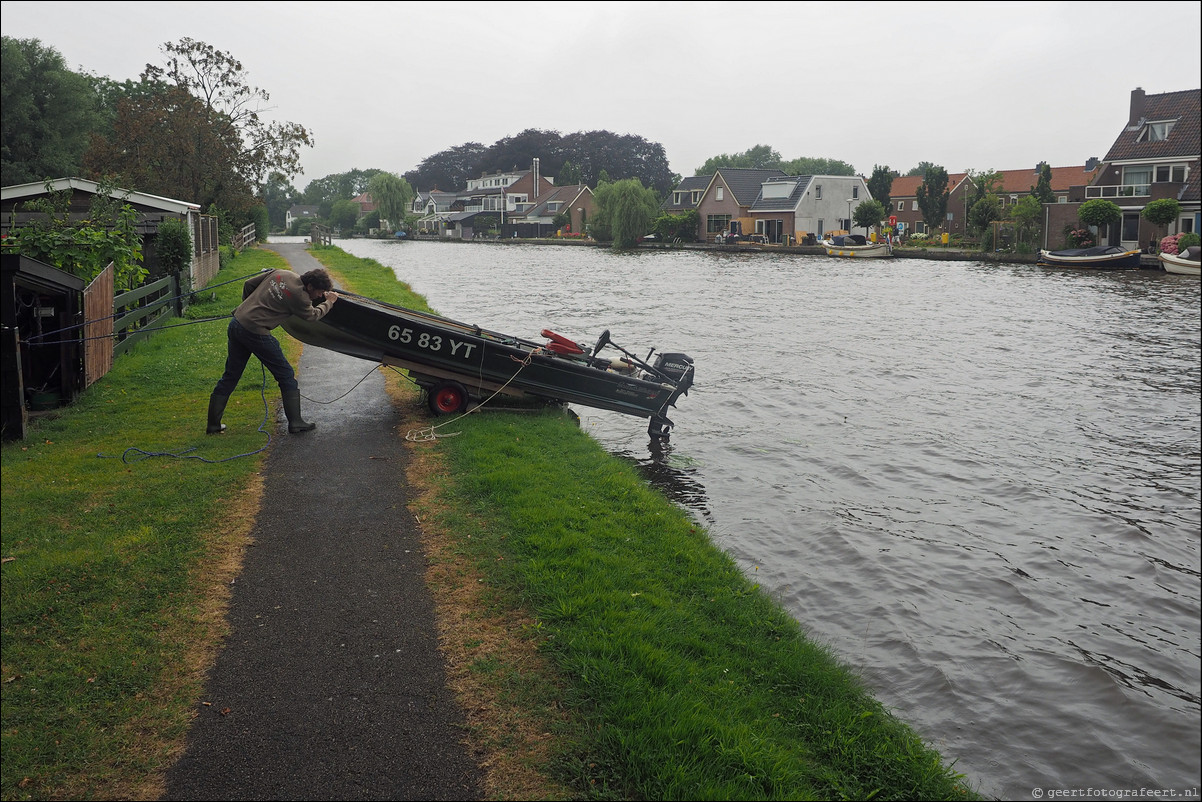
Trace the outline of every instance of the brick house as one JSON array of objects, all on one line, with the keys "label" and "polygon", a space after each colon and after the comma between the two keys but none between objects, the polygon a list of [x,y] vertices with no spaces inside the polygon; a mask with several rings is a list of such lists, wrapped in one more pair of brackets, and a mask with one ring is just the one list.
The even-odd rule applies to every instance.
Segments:
[{"label": "brick house", "polygon": [[[1199,231],[1198,167],[1202,151],[1200,120],[1202,108],[1202,89],[1147,95],[1141,87],[1131,92],[1128,119],[1104,159],[1102,169],[1085,191],[1085,200],[1103,198],[1116,203],[1122,211],[1121,223],[1100,234],[1100,241],[1128,248],[1152,247],[1165,234]],[[1175,198],[1182,206],[1180,217],[1165,230],[1143,219],[1140,213],[1150,202],[1164,198]]]},{"label": "brick house", "polygon": [[902,176],[894,178],[889,194],[891,207],[889,214],[896,217],[899,229],[905,234],[927,233],[940,228],[950,234],[965,234],[968,204],[976,189],[967,173],[948,174],[949,198],[947,208],[948,218],[938,224],[924,220],[918,204],[917,190],[924,180],[923,176]]},{"label": "brick house", "polygon": [[687,192],[699,214],[698,241],[713,241],[716,235],[730,231],[734,222],[741,233],[750,234],[753,230],[753,223],[750,213],[751,207],[759,196],[764,180],[786,177],[780,169],[721,168],[710,177],[704,188],[698,192],[696,183],[690,183]]}]

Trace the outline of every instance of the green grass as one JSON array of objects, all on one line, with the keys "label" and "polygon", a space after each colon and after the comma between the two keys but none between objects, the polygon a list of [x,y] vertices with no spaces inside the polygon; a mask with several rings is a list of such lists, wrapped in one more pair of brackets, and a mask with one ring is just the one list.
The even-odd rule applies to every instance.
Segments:
[{"label": "green grass", "polygon": [[[516,622],[510,635],[536,647],[549,669],[544,673],[482,648],[483,634],[463,638],[472,673],[553,737],[549,757],[538,767],[580,799],[957,799],[978,797],[936,752],[872,698],[830,654],[806,640],[800,627],[710,542],[705,531],[559,412],[486,412],[455,420],[457,435],[416,447],[435,451],[440,504],[422,510],[422,521],[445,528],[455,557],[469,562],[482,578],[477,620],[499,615]],[[3,722],[0,782],[3,798],[129,798],[148,792],[174,757],[202,688],[203,671],[226,630],[210,603],[239,544],[238,522],[228,511],[243,505],[262,465],[263,376],[250,369],[226,410],[227,435],[204,437],[205,403],[224,361],[224,321],[162,331],[118,360],[113,371],[55,419],[40,421],[27,441],[3,446]],[[314,250],[352,292],[411,307],[427,307],[385,267],[329,247]],[[203,293],[190,316],[228,315],[240,298],[240,280]],[[255,250],[236,258],[216,279],[230,281],[283,262],[271,252]],[[503,732],[489,742],[492,749],[523,748]]]},{"label": "green grass", "polygon": [[[169,741],[183,733],[199,690],[200,675],[178,664],[182,652],[199,637],[215,645],[220,631],[202,609],[206,567],[224,545],[222,506],[241,494],[259,468],[267,435],[254,431],[265,415],[259,374],[250,370],[228,406],[229,435],[206,439],[203,427],[208,396],[223,367],[225,320],[186,325],[178,319],[116,361],[113,370],[57,416],[37,421],[25,441],[5,444],[2,451],[3,662],[0,790],[4,799],[93,796],[97,789],[124,790],[165,766]],[[228,314],[241,299],[241,281],[208,292],[188,311],[191,319]],[[275,253],[253,250],[234,260],[216,280],[223,281],[285,264]],[[151,457],[173,452],[185,458]]]}]

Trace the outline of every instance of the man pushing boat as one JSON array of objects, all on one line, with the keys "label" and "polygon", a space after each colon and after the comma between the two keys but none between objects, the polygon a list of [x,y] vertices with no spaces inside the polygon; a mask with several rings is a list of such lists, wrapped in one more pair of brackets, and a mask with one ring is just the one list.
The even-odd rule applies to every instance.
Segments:
[{"label": "man pushing boat", "polygon": [[228,326],[227,358],[224,373],[212,392],[208,407],[207,434],[217,434],[227,429],[221,420],[230,395],[236,387],[252,354],[270,371],[280,387],[289,433],[298,433],[313,430],[316,425],[301,418],[299,387],[294,370],[271,331],[292,316],[315,322],[325,316],[339,297],[332,289],[332,281],[327,270],[318,268],[299,276],[294,271],[281,269],[265,271],[247,280],[243,287],[243,301],[235,310]]}]

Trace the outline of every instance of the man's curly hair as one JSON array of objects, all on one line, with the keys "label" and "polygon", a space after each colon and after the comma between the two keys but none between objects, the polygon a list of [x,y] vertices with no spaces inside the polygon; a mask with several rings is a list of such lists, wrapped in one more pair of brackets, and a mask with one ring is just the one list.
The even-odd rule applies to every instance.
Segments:
[{"label": "man's curly hair", "polygon": [[319,268],[307,272],[301,276],[302,284],[307,288],[311,288],[319,290],[323,292],[330,291],[333,287],[333,283],[327,270],[323,268]]}]

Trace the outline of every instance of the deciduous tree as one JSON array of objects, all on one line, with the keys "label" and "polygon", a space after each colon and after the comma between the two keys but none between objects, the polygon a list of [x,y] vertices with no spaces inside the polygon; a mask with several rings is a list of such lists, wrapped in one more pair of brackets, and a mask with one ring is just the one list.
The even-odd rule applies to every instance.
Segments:
[{"label": "deciduous tree", "polygon": [[294,122],[267,122],[262,116],[270,96],[266,91],[248,85],[242,64],[229,54],[202,42],[186,38],[161,46],[167,57],[165,68],[148,64],[140,77],[145,92],[120,103],[113,137],[88,152],[93,172],[138,178],[136,188],[227,209],[244,221],[255,202],[254,193],[273,171],[289,177],[300,173],[300,148],[313,145],[308,130]]},{"label": "deciduous tree", "polygon": [[1154,225],[1164,229],[1167,234],[1167,226],[1178,219],[1181,210],[1180,203],[1175,199],[1169,197],[1149,202],[1140,213],[1142,217]]},{"label": "deciduous tree", "polygon": [[1052,174],[1051,168],[1046,162],[1040,164],[1039,177],[1036,184],[1031,190],[1031,195],[1035,197],[1039,203],[1056,203],[1056,196],[1051,186]]},{"label": "deciduous tree", "polygon": [[948,174],[942,166],[931,165],[925,169],[923,182],[917,187],[916,198],[925,223],[931,229],[940,228],[944,225],[950,192],[948,188]]},{"label": "deciduous tree", "polygon": [[80,175],[81,160],[91,133],[99,123],[97,101],[88,78],[68,69],[58,51],[34,39],[15,39],[5,35],[0,42],[0,106],[3,110],[3,124],[0,139],[0,173],[4,185],[38,182],[48,179]]},{"label": "deciduous tree", "polygon": [[866,183],[872,198],[880,203],[884,210],[889,210],[891,206],[890,192],[893,180],[896,174],[887,166],[875,165],[872,174]]}]

